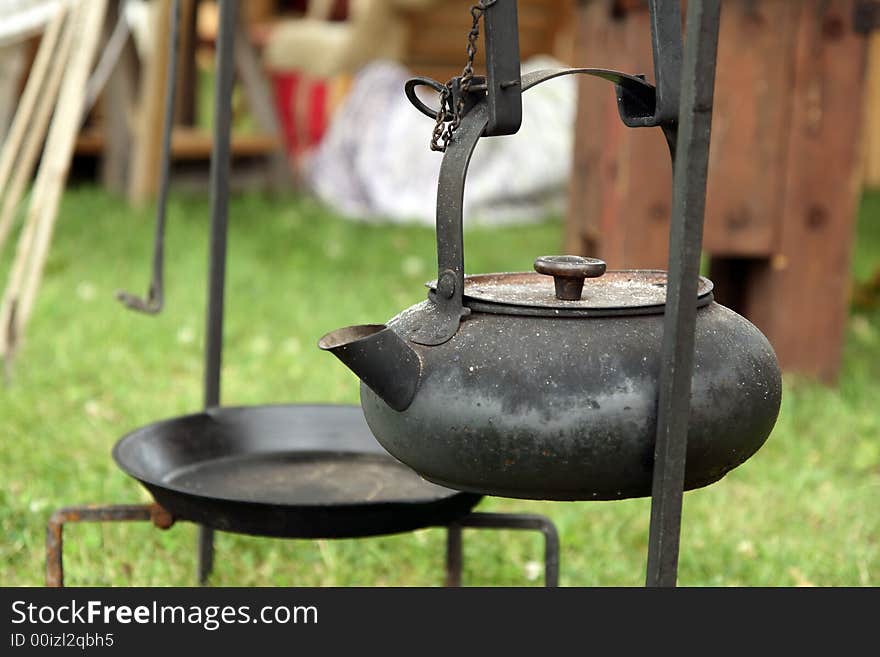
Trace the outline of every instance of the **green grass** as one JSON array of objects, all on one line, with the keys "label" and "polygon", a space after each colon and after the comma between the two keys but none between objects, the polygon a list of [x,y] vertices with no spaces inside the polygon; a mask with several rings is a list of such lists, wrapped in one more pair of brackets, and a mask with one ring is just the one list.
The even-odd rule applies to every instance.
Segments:
[{"label": "green grass", "polygon": [[[140,425],[200,408],[208,209],[205,201],[175,196],[170,205],[166,311],[154,318],[125,311],[113,298],[118,287],[142,293],[148,280],[152,210],[138,211],[96,189],[84,188],[67,192],[39,300],[9,388],[0,389],[0,585],[42,584],[44,527],[51,510],[70,504],[142,502],[149,499],[140,486],[117,469],[110,456],[111,445],[124,433]],[[880,312],[851,316],[841,385],[834,390],[787,376],[782,413],[772,437],[756,456],[717,484],[685,496],[680,572],[681,585],[880,585]],[[433,276],[434,234],[428,228],[355,225],[332,216],[309,200],[242,196],[232,202],[223,401],[228,405],[282,402],[357,402],[357,381],[344,367],[314,346],[323,332],[347,324],[381,321],[425,296],[422,283]],[[437,585],[442,584],[444,531],[429,529],[407,534],[354,541],[286,541],[219,535],[214,585]],[[644,582],[649,500],[596,503],[548,503],[486,498],[478,509],[542,513],[554,520],[562,538],[561,584],[638,586]],[[72,525],[65,531],[67,585],[191,585],[194,581],[196,532],[185,522],[164,533],[139,522],[131,525]],[[542,555],[540,538],[513,533],[465,532],[465,582],[474,585],[535,585],[528,575]],[[561,223],[552,221],[537,226],[469,231],[467,238],[468,270],[473,272],[528,268],[534,255],[560,250]],[[868,196],[863,207],[853,270],[863,279],[877,266],[880,246],[880,196]]]}]

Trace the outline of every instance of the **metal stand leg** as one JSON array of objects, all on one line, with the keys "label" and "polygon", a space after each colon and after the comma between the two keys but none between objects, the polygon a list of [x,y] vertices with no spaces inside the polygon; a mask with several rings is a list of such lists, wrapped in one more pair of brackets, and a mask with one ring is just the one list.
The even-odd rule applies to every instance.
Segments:
[{"label": "metal stand leg", "polygon": [[67,507],[54,512],[48,521],[46,543],[46,587],[64,587],[63,558],[63,528],[65,524],[76,522],[113,522],[150,521],[159,529],[169,529],[174,523],[174,518],[166,511],[155,503],[147,505],[123,505]]},{"label": "metal stand leg", "polygon": [[445,586],[456,588],[461,586],[462,580],[463,555],[462,534],[462,528],[459,523],[449,524],[447,531],[446,574]]},{"label": "metal stand leg", "polygon": [[558,587],[559,573],[559,542],[558,533],[552,522],[546,517],[537,515],[475,512],[447,526],[447,572],[446,585],[452,587],[461,586],[461,577],[463,562],[462,539],[462,529],[466,527],[480,529],[502,529],[536,531],[541,532],[545,539],[545,587]]},{"label": "metal stand leg", "polygon": [[716,56],[721,6],[719,0],[692,0],[688,3],[687,34],[683,60],[679,127],[675,163],[669,261],[669,274],[659,386],[658,413],[646,586],[675,587],[677,578],[688,427],[690,412],[697,288],[702,239]]},{"label": "metal stand leg", "polygon": [[206,585],[213,571],[214,555],[214,530],[208,527],[203,526],[199,526],[198,543],[198,584],[202,586]]},{"label": "metal stand leg", "polygon": [[[462,528],[540,531],[545,539],[545,587],[557,587],[559,575],[559,541],[557,529],[548,518],[537,515],[475,512],[447,526],[446,587],[460,587],[462,583],[463,551],[462,546]],[[142,505],[78,506],[68,507],[55,511],[48,522],[46,540],[46,587],[64,587],[63,556],[63,529],[65,524],[77,522],[117,522],[148,521],[161,530],[169,529],[175,522],[175,518],[157,503]],[[213,531],[200,526],[199,574],[201,583],[211,574],[213,556]]]},{"label": "metal stand leg", "polygon": [[[214,101],[214,124],[210,176],[211,227],[209,251],[208,301],[207,306],[204,387],[204,403],[206,410],[220,405],[223,336],[224,299],[231,141],[234,39],[236,14],[236,3],[231,0],[219,0],[219,22],[215,60],[216,82]],[[201,585],[207,581],[213,567],[213,531],[204,527],[200,529],[198,578]]]}]

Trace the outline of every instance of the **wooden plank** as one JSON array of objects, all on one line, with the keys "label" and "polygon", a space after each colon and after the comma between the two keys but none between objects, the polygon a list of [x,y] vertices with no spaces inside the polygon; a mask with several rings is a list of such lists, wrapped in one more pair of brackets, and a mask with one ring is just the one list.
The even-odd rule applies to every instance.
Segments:
[{"label": "wooden plank", "polygon": [[[174,158],[178,160],[201,160],[209,158],[212,150],[212,141],[210,133],[197,128],[175,127],[172,138],[172,149]],[[279,141],[275,136],[264,134],[232,134],[232,154],[236,157],[261,157],[278,149]]]},{"label": "wooden plank", "polygon": [[[617,112],[615,100],[608,93],[601,81],[578,77],[578,102],[576,111],[572,175],[569,186],[565,244],[566,252],[607,258],[614,268],[617,254],[612,255],[600,232],[603,208],[613,212],[613,201],[618,195],[611,193],[606,200],[605,191],[613,192],[615,162],[608,163],[615,150],[611,144],[618,144],[623,133],[615,122]],[[575,58],[578,63],[587,62],[596,66],[605,65],[593,57],[604,51],[608,43],[622,36],[623,25],[610,22],[612,0],[585,3],[577,12]],[[614,62],[619,66],[626,65],[618,52]]]},{"label": "wooden plank", "polygon": [[[604,213],[600,229],[608,238],[611,255],[620,254],[614,261],[614,268],[666,269],[668,265],[668,247],[670,228],[672,177],[672,166],[665,138],[659,128],[635,129],[624,127],[619,117],[615,116],[616,124],[621,132],[622,149],[609,148],[619,160],[615,162],[612,170],[617,180],[618,213]],[[638,8],[625,9],[619,5],[611,10],[612,19],[626,26],[620,40],[607,44],[609,49],[620,49],[628,55],[622,70],[653,78],[654,67],[651,41],[650,16],[643,2]],[[613,12],[625,11],[625,18]],[[626,227],[622,231],[617,227],[622,224]]]},{"label": "wooden plank", "polygon": [[867,40],[850,29],[854,0],[809,0],[799,4],[793,86],[781,229],[777,248],[771,260],[757,269],[745,311],[772,342],[783,368],[818,377],[825,382],[834,382],[839,372],[848,304],[851,247],[860,188],[860,141]]},{"label": "wooden plank", "polygon": [[278,191],[289,188],[293,179],[291,167],[288,163],[286,152],[282,145],[283,134],[281,124],[275,110],[275,102],[257,53],[244,26],[240,23],[236,26],[235,39],[235,62],[249,110],[261,132],[274,137],[275,148],[267,153],[269,160],[269,179],[271,187]]},{"label": "wooden plank", "polygon": [[[100,122],[104,133],[100,175],[104,187],[116,194],[124,195],[127,189],[129,169],[131,161],[132,131],[130,120],[135,108],[137,90],[138,62],[133,41],[130,37],[123,47],[119,57],[108,79],[99,107],[103,110]],[[119,3],[112,2],[108,7],[108,24],[112,25],[118,18]]]},{"label": "wooden plank", "polygon": [[[671,166],[664,138],[658,129],[628,129],[620,121],[613,89],[606,81],[591,78],[580,78],[572,179],[570,185],[566,245],[568,251],[601,257],[613,268],[665,268],[668,254],[668,237],[671,194]],[[624,21],[613,18],[614,4],[611,0],[589,2],[580,8],[577,18],[576,62],[634,72],[653,72],[649,19],[646,11],[631,12]]]},{"label": "wooden plank", "polygon": [[180,9],[179,40],[176,78],[175,101],[175,123],[183,125],[194,125],[196,118],[196,95],[198,87],[198,72],[196,64],[197,35],[196,31],[198,0],[181,0]]},{"label": "wooden plank", "polygon": [[[444,81],[460,73],[465,62],[467,35],[471,27],[472,21],[469,10],[473,4],[472,0],[450,0],[422,10],[399,11],[406,23],[407,41],[404,50],[404,64],[421,75],[428,75]],[[521,59],[525,60],[541,54],[569,57],[571,38],[564,35],[570,27],[574,9],[574,0],[519,0],[518,7]],[[485,67],[485,53],[482,47],[478,47],[475,63],[478,70]]]},{"label": "wooden plank", "polygon": [[869,49],[866,80],[866,104],[864,130],[865,157],[864,184],[869,187],[880,188],[880,32],[875,32],[869,38]]},{"label": "wooden plank", "polygon": [[61,10],[54,13],[42,37],[23,92],[19,100],[13,120],[5,137],[0,154],[0,196],[4,193],[11,174],[27,133],[32,127],[32,120],[36,105],[43,95],[43,91],[67,12]]},{"label": "wooden plank", "polygon": [[[417,60],[422,61],[440,61],[453,63],[460,62],[463,66],[466,54],[466,40],[467,28],[463,28],[458,32],[436,26],[429,30],[421,31],[418,36],[418,44],[413,46],[407,56],[409,61]],[[524,60],[537,54],[552,54],[555,34],[551,24],[531,31],[521,30],[520,37],[521,58]],[[475,61],[481,65],[485,63],[485,51],[480,42]],[[450,38],[450,34],[461,34],[461,39]]]},{"label": "wooden plank", "polygon": [[[60,41],[53,50],[48,75],[36,105],[31,108],[32,112],[21,149],[17,156],[8,186],[4,191],[2,208],[0,208],[0,249],[2,249],[13,227],[17,210],[38,161],[49,124],[55,107],[65,70],[65,66],[73,46],[74,33],[69,25],[64,25],[60,37]],[[64,24],[72,10],[68,8],[59,13]]]},{"label": "wooden plank", "polygon": [[[786,131],[790,102],[787,96],[791,75],[795,17],[799,5],[781,0],[772,0],[762,3],[737,2],[725,5],[722,20],[704,244],[712,254],[732,256],[769,256],[776,244],[782,200],[780,193],[786,153]],[[658,131],[631,130],[621,127],[613,101],[600,98],[603,110],[580,106],[577,127],[575,164],[568,236],[569,249],[584,252],[592,238],[577,235],[583,231],[603,236],[601,251],[615,262],[615,266],[665,268],[671,171],[665,146]],[[630,10],[623,18],[611,16],[613,9],[609,3],[591,2],[584,8],[578,32],[582,46],[577,61],[634,72],[653,72],[648,17],[643,10]],[[601,94],[601,83],[582,81],[583,102],[596,102],[589,89]]]},{"label": "wooden plank", "polygon": [[711,170],[707,192],[707,217],[704,236],[705,249],[718,256],[770,256],[777,240],[783,201],[780,191],[783,187],[787,144],[786,134],[792,108],[790,93],[794,53],[793,47],[800,4],[782,0],[769,0],[761,3],[737,2],[727,4],[724,8],[718,55],[719,63],[716,81],[716,97],[713,116]]},{"label": "wooden plank", "polygon": [[101,35],[107,0],[90,0],[75,4],[69,28],[78,38],[76,46],[66,64],[65,75],[46,143],[45,156],[41,162],[26,220],[26,227],[19,244],[7,287],[0,305],[0,353],[9,361],[20,342],[33,307],[46,260],[60,200],[72,157],[74,142],[81,123],[88,77]]},{"label": "wooden plank", "polygon": [[[195,161],[208,159],[211,153],[212,145],[210,133],[197,127],[175,126],[172,135],[172,159],[177,160]],[[262,157],[270,154],[281,146],[278,137],[264,133],[244,134],[239,133],[232,136],[232,156],[241,158],[252,157]],[[105,151],[105,136],[101,130],[93,128],[82,131],[76,140],[76,151],[78,155],[99,156]]]},{"label": "wooden plank", "polygon": [[[771,339],[784,369],[810,374],[832,383],[838,374],[847,310],[851,242],[861,174],[860,150],[867,41],[852,31],[853,0],[806,0],[797,4],[774,0],[758,3],[743,1],[724,4],[704,245],[712,258],[717,298],[751,319]],[[583,81],[576,130],[576,146],[567,231],[567,250],[603,257],[614,267],[666,267],[669,162],[660,145],[636,144],[645,131],[621,129],[613,102],[602,96],[598,83]],[[594,1],[579,10],[579,62],[636,72],[650,70],[649,33],[636,11],[616,23],[609,20],[610,2]]]},{"label": "wooden plank", "polygon": [[[108,0],[90,0],[81,3],[81,22],[77,22],[77,39],[69,59],[66,63],[64,79],[59,94],[57,106],[46,141],[45,156],[41,162],[35,185],[35,192],[29,211],[40,219],[33,251],[30,255],[26,277],[18,299],[11,299],[16,305],[14,334],[20,341],[33,308],[45,265],[63,191],[72,159],[74,142],[82,121],[86,101],[87,83],[102,35]],[[6,342],[8,349],[14,349],[17,344]]]},{"label": "wooden plank", "polygon": [[242,16],[246,23],[260,22],[264,22],[272,18],[277,9],[279,4],[277,0],[249,0],[242,4]]}]

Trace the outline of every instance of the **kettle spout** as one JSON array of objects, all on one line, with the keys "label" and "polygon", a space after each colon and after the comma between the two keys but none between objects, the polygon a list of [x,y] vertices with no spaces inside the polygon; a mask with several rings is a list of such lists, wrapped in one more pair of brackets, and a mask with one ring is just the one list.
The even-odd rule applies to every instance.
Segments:
[{"label": "kettle spout", "polygon": [[385,325],[358,325],[335,330],[322,337],[317,344],[321,349],[332,353],[360,378],[362,382],[395,410],[401,412],[409,407],[419,387],[422,366],[420,358],[413,348],[392,329]]}]

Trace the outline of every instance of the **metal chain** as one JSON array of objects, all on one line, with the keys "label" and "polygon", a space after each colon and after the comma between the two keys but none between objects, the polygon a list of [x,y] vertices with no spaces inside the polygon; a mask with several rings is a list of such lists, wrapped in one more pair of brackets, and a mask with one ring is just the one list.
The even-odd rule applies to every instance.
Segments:
[{"label": "metal chain", "polygon": [[448,81],[439,97],[439,107],[430,145],[432,151],[444,152],[453,137],[453,133],[459,128],[465,104],[465,98],[470,88],[474,75],[474,62],[477,51],[477,43],[480,32],[479,23],[485,11],[498,0],[481,0],[471,7],[472,26],[467,39],[467,60],[459,79],[460,91],[458,99],[453,108],[453,80]]}]

